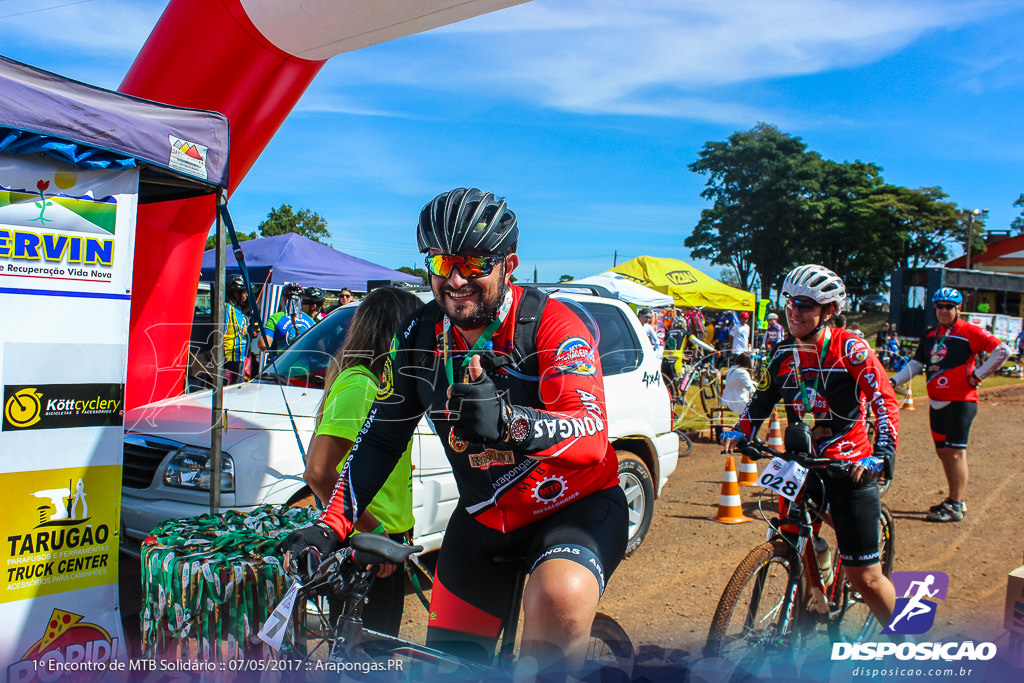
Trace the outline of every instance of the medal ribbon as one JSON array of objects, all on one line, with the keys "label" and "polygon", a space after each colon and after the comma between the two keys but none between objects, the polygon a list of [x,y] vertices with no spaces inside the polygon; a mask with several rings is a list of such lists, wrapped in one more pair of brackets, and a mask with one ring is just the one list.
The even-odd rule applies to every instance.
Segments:
[{"label": "medal ribbon", "polygon": [[930,359],[932,364],[937,365],[942,358],[937,355],[940,350],[944,348],[945,340],[946,338],[952,330],[952,325],[943,333],[943,335],[935,341],[930,352]]},{"label": "medal ribbon", "polygon": [[[462,363],[462,368],[466,368],[472,356],[480,353],[491,344],[491,339],[506,317],[511,308],[512,298],[512,293],[509,289],[496,317],[486,328],[474,345],[468,351]],[[451,321],[446,314],[443,324],[443,351],[446,375],[449,386],[454,385],[454,362],[451,355],[451,344],[450,339]]]},{"label": "medal ribbon", "polygon": [[[794,345],[793,352],[794,367],[796,371],[800,398],[805,408],[807,415],[812,415],[812,411],[813,407],[807,386],[804,380],[803,371],[800,364],[800,358],[798,346]],[[824,340],[819,358],[818,369],[818,373],[815,377],[811,389],[817,393],[818,380],[821,376],[823,363],[829,349],[831,338],[830,330],[826,328]]]}]

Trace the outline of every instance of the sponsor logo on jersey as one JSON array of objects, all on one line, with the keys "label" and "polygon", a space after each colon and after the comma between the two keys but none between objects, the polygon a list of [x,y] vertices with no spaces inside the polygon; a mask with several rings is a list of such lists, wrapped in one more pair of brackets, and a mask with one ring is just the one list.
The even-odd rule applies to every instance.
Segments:
[{"label": "sponsor logo on jersey", "polygon": [[845,342],[844,354],[850,358],[852,364],[858,365],[863,363],[867,360],[869,353],[869,349],[867,345],[863,340],[857,339],[850,339]]},{"label": "sponsor logo on jersey", "polygon": [[485,470],[494,465],[510,465],[514,464],[514,454],[509,451],[501,451],[489,448],[481,453],[468,455],[469,461],[472,468]]},{"label": "sponsor logo on jersey", "polygon": [[541,481],[535,486],[532,492],[533,498],[540,503],[549,503],[562,497],[566,492],[567,488],[567,484],[566,480],[558,476],[552,476]]},{"label": "sponsor logo on jersey", "polygon": [[385,361],[381,379],[376,396],[376,400],[384,400],[392,396],[394,389],[394,382],[392,362],[390,355]]},{"label": "sponsor logo on jersey", "polygon": [[596,367],[593,362],[594,358],[594,352],[590,344],[581,337],[572,337],[562,342],[556,352],[553,362],[554,367],[563,373],[591,376],[596,373]]}]

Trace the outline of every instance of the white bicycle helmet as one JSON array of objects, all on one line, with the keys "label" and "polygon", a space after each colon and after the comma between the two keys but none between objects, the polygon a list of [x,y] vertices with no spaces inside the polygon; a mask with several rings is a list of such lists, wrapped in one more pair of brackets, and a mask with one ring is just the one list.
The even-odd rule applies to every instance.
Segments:
[{"label": "white bicycle helmet", "polygon": [[841,278],[832,271],[822,266],[814,264],[807,264],[795,268],[787,275],[782,288],[782,293],[789,297],[807,297],[819,304],[834,304],[836,315],[841,312],[845,303],[846,295],[845,286]]}]

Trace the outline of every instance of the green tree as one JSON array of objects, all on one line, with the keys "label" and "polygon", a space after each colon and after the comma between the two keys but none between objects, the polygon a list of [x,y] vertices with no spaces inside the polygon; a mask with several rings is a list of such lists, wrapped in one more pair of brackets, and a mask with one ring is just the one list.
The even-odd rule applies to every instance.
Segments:
[{"label": "green tree", "polygon": [[774,126],[759,122],[752,130],[734,133],[726,142],[707,142],[696,160],[688,166],[690,170],[708,177],[702,196],[713,203],[713,207],[702,211],[700,220],[684,243],[695,256],[732,269],[742,289],[749,289],[759,279],[762,298],[766,298],[770,289],[799,257],[805,243],[803,238],[821,209],[816,202],[822,171],[820,156],[807,150],[806,145],[800,138],[782,133]]},{"label": "green tree", "polygon": [[800,252],[801,261],[819,263],[842,275],[848,292],[855,297],[876,292],[883,287],[892,267],[891,255],[885,248],[887,227],[878,218],[868,201],[884,183],[879,166],[858,161],[839,163],[823,159],[820,163],[821,182],[814,200],[816,216],[803,236],[803,248]]},{"label": "green tree", "polygon": [[403,266],[396,269],[398,271],[421,278],[421,285],[429,282],[429,274],[426,269]]},{"label": "green tree", "polygon": [[[1024,234],[1024,209],[1022,209],[1021,215],[1014,218],[1009,227],[1018,234]],[[1020,194],[1018,199],[1014,201],[1013,205],[1017,207],[1024,207],[1024,194]]]},{"label": "green tree", "polygon": [[558,282],[562,283],[563,282],[568,282],[573,280],[576,278],[572,275],[568,274],[562,274],[559,279]]},{"label": "green tree", "polygon": [[319,213],[306,209],[301,209],[296,213],[290,204],[282,204],[279,208],[271,210],[268,214],[267,218],[258,225],[257,229],[261,237],[267,237],[289,233],[295,233],[321,243],[326,244],[331,235],[327,227],[327,222]]},{"label": "green tree", "polygon": [[[867,202],[883,229],[885,237],[881,247],[891,262],[891,267],[914,268],[947,261],[954,246],[963,246],[967,228],[967,220],[954,202],[943,201],[949,196],[939,187],[929,187],[914,189],[897,186],[885,185],[876,190]],[[978,239],[982,226],[976,218],[974,224],[976,238],[971,247],[984,250],[984,241]]]},{"label": "green tree", "polygon": [[[256,232],[251,232],[247,234],[246,233],[236,232],[236,237],[239,242],[255,239],[257,236]],[[216,245],[216,235],[215,233],[208,236],[206,243],[205,250],[215,249]],[[231,244],[230,239],[226,234],[225,239],[225,243],[228,249],[231,250]]]}]

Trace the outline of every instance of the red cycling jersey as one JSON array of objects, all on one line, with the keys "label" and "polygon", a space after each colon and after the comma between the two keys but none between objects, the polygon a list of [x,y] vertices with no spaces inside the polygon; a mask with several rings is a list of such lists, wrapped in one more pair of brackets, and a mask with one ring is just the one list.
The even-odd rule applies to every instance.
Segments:
[{"label": "red cycling jersey", "polygon": [[968,380],[975,371],[975,358],[979,352],[992,352],[1002,345],[1002,341],[978,326],[958,318],[951,328],[938,327],[928,331],[918,347],[913,359],[924,366],[927,379],[927,390],[929,399],[937,401],[978,401],[977,387]]},{"label": "red cycling jersey", "polygon": [[[736,427],[750,440],[779,401],[783,400],[789,424],[800,421],[807,412],[806,405],[810,404],[813,417],[813,434],[821,456],[847,460],[857,460],[872,455],[894,459],[898,439],[899,421],[898,404],[884,368],[864,339],[844,329],[830,329],[819,339],[814,350],[799,351],[794,338],[789,336],[778,345],[763,378]],[[873,445],[869,442],[866,421],[866,408],[869,403],[876,417],[876,437]]]},{"label": "red cycling jersey", "polygon": [[[346,463],[329,505],[320,518],[343,538],[388,477],[423,414],[427,414],[443,444],[460,492],[460,503],[473,518],[492,529],[508,532],[545,517],[568,503],[618,484],[617,459],[607,435],[604,389],[601,368],[590,333],[579,317],[562,302],[548,299],[536,329],[536,362],[528,365],[534,369],[524,373],[525,363],[501,366],[489,372],[499,392],[506,392],[510,404],[527,408],[531,424],[529,436],[520,445],[467,443],[449,437],[453,424],[446,411],[448,380],[445,373],[446,339],[456,382],[462,380],[462,367],[468,346],[455,327],[447,328],[439,313],[426,322],[422,308],[403,324],[385,368],[381,389]],[[491,338],[494,358],[512,353],[517,315],[524,289],[513,285],[505,303],[506,316]],[[434,324],[429,349],[413,349],[422,324]]]}]

